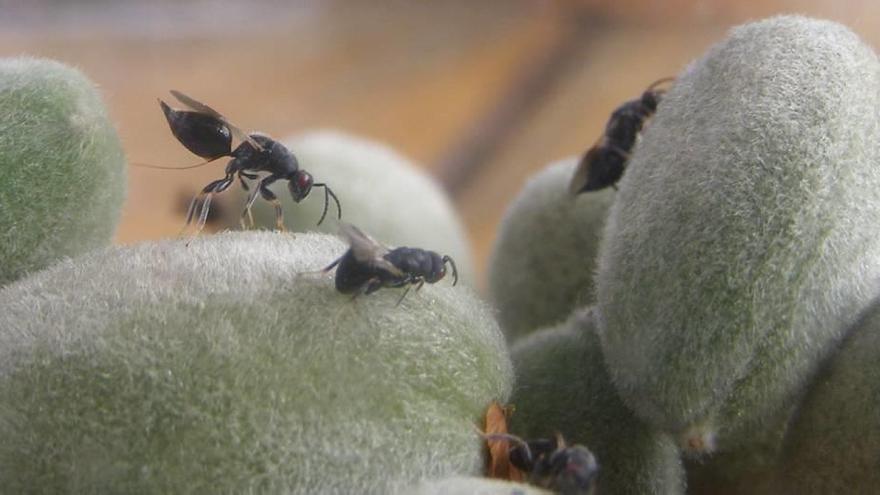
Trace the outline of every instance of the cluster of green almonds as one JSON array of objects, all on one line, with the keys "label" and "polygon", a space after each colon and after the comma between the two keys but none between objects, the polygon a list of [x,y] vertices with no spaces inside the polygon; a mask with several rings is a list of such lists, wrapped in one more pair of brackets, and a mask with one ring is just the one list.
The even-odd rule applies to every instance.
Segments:
[{"label": "cluster of green almonds", "polygon": [[874,335],[880,283],[880,68],[875,52],[843,25],[787,15],[741,26],[681,72],[643,133],[617,191],[566,195],[575,160],[551,165],[530,181],[507,213],[491,265],[491,287],[504,332],[511,341],[515,373],[513,433],[546,437],[556,431],[593,449],[601,466],[599,493],[861,493],[876,489],[880,451],[878,397],[880,381],[872,366],[880,356],[880,342]]},{"label": "cluster of green almonds", "polygon": [[[318,233],[231,232],[194,239],[150,242],[128,247],[109,247],[125,191],[125,163],[118,139],[93,84],[74,69],[43,59],[0,60],[0,217],[0,481],[4,493],[308,493],[471,492],[466,486],[522,490],[520,486],[482,482],[484,443],[475,430],[490,403],[509,401],[513,373],[505,342],[489,307],[466,286],[452,287],[449,280],[430,285],[396,305],[399,293],[388,289],[354,301],[334,289],[332,276],[315,273],[349,248],[334,236]],[[327,132],[307,135],[291,144],[312,172],[332,181],[350,220],[388,244],[412,244],[452,255],[464,279],[473,279],[470,256],[460,223],[442,189],[398,155],[381,145]],[[295,205],[285,205],[300,231],[318,218],[297,215]],[[366,196],[347,184],[372,184]],[[156,124],[165,126],[157,108]]]},{"label": "cluster of green almonds", "polygon": [[[474,429],[492,402],[514,404],[510,432],[528,439],[562,434],[568,442],[588,445],[599,461],[598,494],[867,492],[877,485],[880,460],[880,376],[872,369],[880,354],[880,235],[880,65],[874,52],[846,28],[830,22],[787,15],[738,27],[678,76],[635,149],[618,190],[570,195],[575,159],[551,164],[528,183],[505,217],[491,260],[489,283],[494,310],[468,288],[440,281],[397,303],[399,293],[387,289],[356,300],[336,292],[330,275],[316,273],[348,248],[326,233],[235,232],[122,247],[108,247],[125,193],[125,163],[119,142],[95,87],[77,71],[54,62],[23,58],[0,61],[0,372],[0,486],[13,493],[357,493],[482,494],[545,493],[536,487],[481,478],[485,443]],[[439,187],[383,145],[324,131],[286,141],[306,169],[335,188],[347,219],[391,246],[407,243],[455,257],[464,280],[474,279],[461,223]],[[310,230],[321,202],[318,197],[284,208],[292,230]]]}]

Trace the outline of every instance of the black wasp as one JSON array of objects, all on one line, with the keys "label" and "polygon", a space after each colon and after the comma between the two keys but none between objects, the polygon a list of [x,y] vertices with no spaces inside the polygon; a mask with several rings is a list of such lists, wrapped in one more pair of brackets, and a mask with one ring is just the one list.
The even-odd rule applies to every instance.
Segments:
[{"label": "black wasp", "polygon": [[342,223],[339,230],[349,243],[350,249],[320,272],[326,273],[336,267],[335,286],[340,293],[356,295],[369,294],[383,287],[407,287],[397,303],[402,301],[412,285],[416,285],[417,291],[426,283],[435,283],[445,277],[447,262],[451,266],[454,286],[458,279],[457,268],[452,258],[435,252],[418,248],[402,247],[391,249],[382,246],[353,225]]},{"label": "black wasp", "polygon": [[497,434],[483,435],[487,440],[508,440],[514,444],[509,450],[509,458],[511,464],[528,475],[528,482],[533,485],[551,490],[562,495],[590,495],[595,493],[596,484],[599,467],[594,455],[585,447],[581,445],[568,446],[560,434],[553,439],[541,439],[525,441],[514,435],[501,433]]},{"label": "black wasp", "polygon": [[[339,218],[341,218],[341,208],[337,197],[325,183],[314,183],[312,175],[300,168],[297,159],[285,146],[268,136],[257,132],[245,133],[214,109],[178,91],[170,90],[171,94],[190,110],[175,110],[163,101],[159,102],[173,134],[187,149],[206,160],[196,166],[203,165],[227,156],[232,158],[226,166],[225,177],[209,183],[191,201],[186,216],[186,226],[191,225],[197,206],[201,201],[201,209],[198,216],[197,232],[204,228],[213,195],[225,191],[237,177],[245,191],[251,190],[245,179],[259,180],[250,194],[241,217],[242,226],[246,217],[250,217],[250,210],[259,195],[274,205],[277,230],[284,230],[283,215],[280,202],[268,186],[279,180],[287,180],[290,193],[295,202],[299,202],[308,196],[313,187],[324,187],[324,208],[318,224],[322,223],[326,215],[331,197],[336,204]],[[236,148],[232,148],[233,138],[241,142]],[[260,171],[269,174],[260,178]]]},{"label": "black wasp", "polygon": [[609,186],[616,188],[616,184],[623,174],[637,139],[646,122],[655,112],[666,90],[656,88],[662,84],[675,80],[672,78],[663,78],[651,84],[640,97],[626,102],[617,108],[612,114],[599,141],[589,149],[581,159],[569,186],[571,194],[578,194],[602,189]]}]

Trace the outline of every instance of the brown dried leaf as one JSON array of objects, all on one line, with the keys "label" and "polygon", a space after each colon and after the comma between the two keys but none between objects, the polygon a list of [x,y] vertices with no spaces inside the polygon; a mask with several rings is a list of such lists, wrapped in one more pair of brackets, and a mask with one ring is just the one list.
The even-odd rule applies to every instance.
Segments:
[{"label": "brown dried leaf", "polygon": [[[487,439],[488,454],[487,458],[486,475],[491,478],[513,481],[524,481],[523,473],[510,463],[509,456],[510,442],[505,439]],[[492,402],[486,411],[484,431],[486,435],[501,434],[508,434],[507,420],[512,411],[511,406],[503,407],[496,402]]]}]

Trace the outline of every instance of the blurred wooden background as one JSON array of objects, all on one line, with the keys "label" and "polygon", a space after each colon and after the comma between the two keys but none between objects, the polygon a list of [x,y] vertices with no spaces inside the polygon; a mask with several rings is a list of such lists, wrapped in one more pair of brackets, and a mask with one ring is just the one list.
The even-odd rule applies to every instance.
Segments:
[{"label": "blurred wooden background", "polygon": [[[0,1],[0,56],[28,54],[55,58],[81,68],[101,86],[131,161],[176,165],[196,161],[171,136],[155,101],[170,88],[180,89],[218,107],[243,127],[265,131],[279,138],[311,128],[332,127],[385,142],[420,163],[448,185],[471,236],[478,266],[483,269],[502,212],[529,175],[553,160],[581,153],[598,137],[610,112],[621,102],[638,95],[649,81],[678,72],[735,24],[779,13],[800,13],[844,22],[875,47],[880,39],[880,1],[761,0],[471,1],[258,1],[206,0],[143,2]],[[176,235],[182,225],[181,196],[215,178],[221,165],[179,173],[130,168],[129,195],[116,242],[127,243]]]}]

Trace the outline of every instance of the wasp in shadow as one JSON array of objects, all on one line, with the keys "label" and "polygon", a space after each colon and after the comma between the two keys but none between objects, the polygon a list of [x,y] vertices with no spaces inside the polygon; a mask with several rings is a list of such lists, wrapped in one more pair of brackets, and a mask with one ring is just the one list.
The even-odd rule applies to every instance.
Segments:
[{"label": "wasp in shadow", "polygon": [[582,445],[567,445],[562,436],[558,434],[552,439],[539,439],[526,441],[515,435],[504,433],[482,434],[487,441],[507,440],[513,444],[508,451],[510,463],[519,470],[527,474],[527,479],[530,484],[551,490],[562,495],[593,495],[596,491],[596,483],[600,467],[591,451]]},{"label": "wasp in shadow", "polygon": [[[182,145],[205,161],[189,167],[159,167],[148,165],[140,165],[154,168],[169,169],[192,168],[205,165],[223,157],[233,158],[226,165],[225,176],[206,185],[192,200],[187,210],[185,229],[196,219],[196,235],[204,228],[213,196],[229,188],[237,178],[247,192],[252,188],[245,179],[257,181],[249,195],[241,217],[241,225],[245,227],[245,218],[249,218],[252,226],[251,209],[258,196],[271,203],[275,210],[276,229],[284,231],[283,214],[280,202],[268,186],[279,180],[286,180],[293,200],[298,203],[309,195],[313,187],[324,188],[324,208],[318,224],[322,223],[327,214],[330,197],[336,203],[337,217],[341,219],[341,208],[337,197],[327,184],[314,182],[312,175],[299,167],[298,159],[283,145],[267,135],[257,132],[245,133],[214,109],[178,91],[170,90],[171,94],[188,109],[181,110],[175,109],[160,99],[159,103],[173,134]],[[233,139],[240,143],[233,149]]]},{"label": "wasp in shadow", "polygon": [[572,195],[603,189],[609,186],[616,188],[616,184],[623,174],[635,144],[645,124],[654,114],[666,90],[657,87],[674,80],[674,78],[663,78],[651,84],[640,97],[626,102],[619,106],[612,114],[599,141],[589,149],[581,159],[569,184],[569,190]]},{"label": "wasp in shadow", "polygon": [[426,283],[436,283],[445,277],[447,273],[446,264],[450,266],[453,278],[453,286],[457,284],[458,276],[456,265],[451,257],[420,248],[402,247],[390,249],[381,245],[353,225],[342,223],[339,230],[350,246],[345,253],[318,273],[326,273],[336,268],[335,286],[338,291],[345,294],[352,294],[354,298],[362,294],[369,294],[385,287],[393,288],[406,287],[397,304],[403,300],[411,287],[415,284],[417,292]]}]

